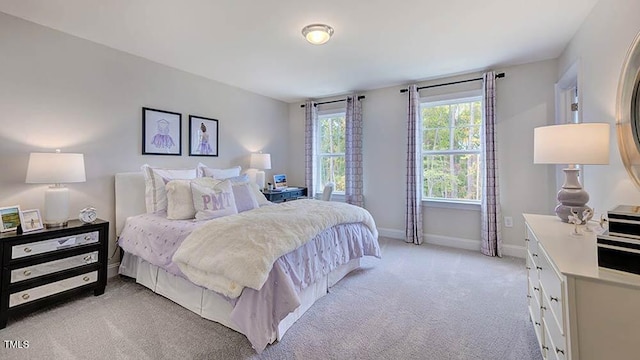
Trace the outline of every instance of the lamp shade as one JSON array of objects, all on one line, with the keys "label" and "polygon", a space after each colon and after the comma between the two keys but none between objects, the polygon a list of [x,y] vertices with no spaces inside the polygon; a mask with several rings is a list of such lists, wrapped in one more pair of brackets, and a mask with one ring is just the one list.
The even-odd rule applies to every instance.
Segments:
[{"label": "lamp shade", "polygon": [[258,153],[253,153],[255,154],[251,154],[250,161],[250,168],[261,169],[271,169],[271,161],[270,154]]},{"label": "lamp shade", "polygon": [[568,124],[539,127],[534,129],[534,163],[539,164],[584,164],[588,165],[605,164],[609,164],[609,153],[610,125],[607,123],[579,123],[577,124]]},{"label": "lamp shade", "polygon": [[85,182],[86,180],[84,161],[84,155],[76,153],[63,153],[58,152],[54,153],[30,153],[26,179],[26,183],[55,184],[68,183]]}]

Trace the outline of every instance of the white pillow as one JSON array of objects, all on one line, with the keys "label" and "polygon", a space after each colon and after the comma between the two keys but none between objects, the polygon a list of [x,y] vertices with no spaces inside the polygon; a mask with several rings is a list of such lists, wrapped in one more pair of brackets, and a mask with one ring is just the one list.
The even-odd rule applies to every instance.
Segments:
[{"label": "white pillow", "polygon": [[191,182],[191,187],[194,207],[196,211],[195,216],[196,220],[201,220],[212,219],[224,216],[238,213],[232,188],[230,180],[221,181],[206,177],[196,179]]},{"label": "white pillow", "polygon": [[259,205],[252,188],[248,182],[244,182],[240,183],[233,183],[232,188],[235,200],[238,213],[254,209],[259,207]]},{"label": "white pillow", "polygon": [[145,178],[145,198],[147,213],[152,213],[168,209],[167,198],[165,187],[166,183],[175,179],[194,179],[196,176],[196,169],[183,169],[177,170],[157,168],[153,168],[147,164],[144,164],[141,168]]},{"label": "white pillow", "polygon": [[255,197],[259,206],[266,205],[270,205],[272,204],[264,195],[260,190],[259,186],[254,182],[249,182],[249,184],[253,190],[254,197]]},{"label": "white pillow", "polygon": [[198,177],[211,177],[215,179],[224,179],[239,176],[241,171],[241,167],[239,166],[234,167],[225,169],[218,169],[210,168],[200,162],[197,167],[197,171]]},{"label": "white pillow", "polygon": [[194,219],[196,212],[193,201],[191,186],[191,180],[172,180],[167,183],[165,187],[167,195],[168,204],[167,209],[167,219],[174,220],[179,220]]}]

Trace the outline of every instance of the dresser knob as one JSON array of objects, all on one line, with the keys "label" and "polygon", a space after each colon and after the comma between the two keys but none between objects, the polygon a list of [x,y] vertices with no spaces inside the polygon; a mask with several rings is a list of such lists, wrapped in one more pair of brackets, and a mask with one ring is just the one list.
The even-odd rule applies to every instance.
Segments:
[{"label": "dresser knob", "polygon": [[30,253],[32,250],[31,248],[27,247],[22,250],[26,253]]},{"label": "dresser knob", "polygon": [[543,268],[539,266],[536,266],[537,271],[538,270],[542,270]]},{"label": "dresser knob", "polygon": [[22,299],[26,300],[30,298],[30,295],[27,293],[26,293],[21,296],[22,298]]},{"label": "dresser knob", "polygon": [[83,278],[84,281],[89,281],[90,279],[90,277],[88,276],[86,276],[84,277]]},{"label": "dresser knob", "polygon": [[542,348],[546,351],[548,351],[550,349],[546,346],[542,346]]},{"label": "dresser knob", "polygon": [[555,349],[556,353],[558,353],[563,355],[565,354],[564,350],[560,349],[557,347]]},{"label": "dresser knob", "polygon": [[87,241],[91,240],[91,237],[88,235],[87,235],[83,238]]},{"label": "dresser knob", "polygon": [[533,322],[536,324],[534,325],[541,326],[541,323],[537,322]]},{"label": "dresser knob", "polygon": [[531,270],[531,267],[527,266],[526,268],[527,270]]},{"label": "dresser knob", "polygon": [[24,276],[29,276],[33,273],[29,270],[26,270],[23,272]]},{"label": "dresser knob", "polygon": [[525,242],[529,242],[530,240],[531,239],[525,238]]},{"label": "dresser knob", "polygon": [[538,254],[534,253],[532,253],[533,258],[534,257],[538,257]]},{"label": "dresser knob", "polygon": [[533,297],[530,295],[526,295],[527,298],[531,299]]},{"label": "dresser knob", "polygon": [[556,297],[550,296],[550,301],[560,302],[558,301],[560,300]]},{"label": "dresser knob", "polygon": [[536,291],[540,291],[540,288],[538,287],[534,287],[535,292]]},{"label": "dresser knob", "polygon": [[545,311],[548,309],[544,306],[541,306],[540,309]]}]

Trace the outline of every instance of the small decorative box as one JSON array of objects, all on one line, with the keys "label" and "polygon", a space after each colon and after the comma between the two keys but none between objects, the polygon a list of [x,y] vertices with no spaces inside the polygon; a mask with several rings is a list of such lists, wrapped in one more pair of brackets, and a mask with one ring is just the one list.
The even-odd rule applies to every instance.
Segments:
[{"label": "small decorative box", "polygon": [[609,227],[609,235],[614,236],[619,236],[637,239],[640,239],[640,206],[621,205],[608,212]]},{"label": "small decorative box", "polygon": [[609,231],[597,236],[598,266],[628,272],[636,274],[640,274],[640,239],[629,238],[625,237],[612,235]]}]

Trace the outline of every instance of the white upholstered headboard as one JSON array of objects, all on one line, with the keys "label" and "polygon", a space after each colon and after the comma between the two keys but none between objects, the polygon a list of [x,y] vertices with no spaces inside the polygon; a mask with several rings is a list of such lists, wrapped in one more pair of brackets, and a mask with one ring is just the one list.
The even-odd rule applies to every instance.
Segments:
[{"label": "white upholstered headboard", "polygon": [[129,172],[127,173],[117,173],[115,176],[115,200],[116,236],[119,236],[124,226],[125,222],[128,217],[141,214],[146,213],[145,192],[145,182],[143,172]]}]

